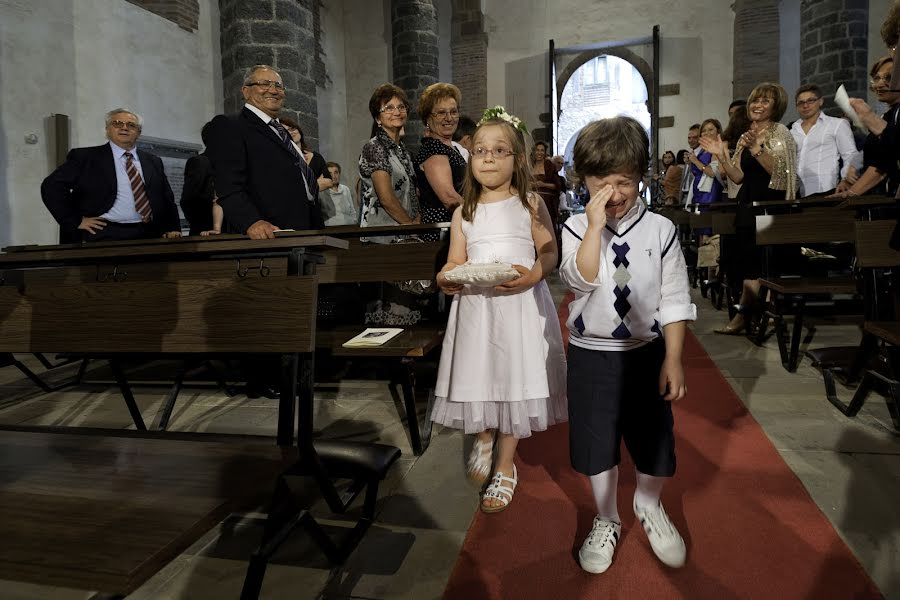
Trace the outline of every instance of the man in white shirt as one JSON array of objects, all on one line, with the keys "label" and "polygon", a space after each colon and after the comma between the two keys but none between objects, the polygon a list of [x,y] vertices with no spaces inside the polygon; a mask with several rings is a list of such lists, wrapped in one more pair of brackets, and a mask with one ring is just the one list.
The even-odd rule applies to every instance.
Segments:
[{"label": "man in white shirt", "polygon": [[801,118],[792,124],[791,132],[798,148],[798,176],[800,180],[800,192],[802,196],[840,191],[851,184],[846,179],[851,168],[858,170],[862,167],[862,156],[857,149],[849,123],[845,119],[830,117],[822,112],[823,101],[820,88],[814,84],[806,84],[797,89],[795,96],[796,107]]},{"label": "man in white shirt", "polygon": [[[681,186],[682,198],[682,206],[687,206],[691,204],[693,192],[693,185],[694,177],[690,167],[691,163],[687,155],[685,155],[684,160],[682,181]],[[702,149],[699,145],[701,127],[699,123],[694,123],[689,129],[687,139],[690,150],[695,156],[699,155]]]},{"label": "man in white shirt", "polygon": [[359,209],[353,198],[350,188],[340,182],[341,168],[339,164],[334,162],[328,162],[327,167],[331,177],[332,185],[321,194],[321,209],[325,227],[344,225],[359,225],[360,218]]}]

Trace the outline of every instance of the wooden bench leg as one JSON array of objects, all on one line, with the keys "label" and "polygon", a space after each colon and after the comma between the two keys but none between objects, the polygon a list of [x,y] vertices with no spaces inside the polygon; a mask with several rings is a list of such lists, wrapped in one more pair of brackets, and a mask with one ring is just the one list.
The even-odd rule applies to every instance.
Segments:
[{"label": "wooden bench leg", "polygon": [[[280,357],[281,363],[281,373],[277,431],[277,445],[282,446],[291,446],[294,441],[294,425],[296,412],[295,408],[297,400],[300,362],[299,355],[295,354],[285,354]],[[301,415],[301,423],[304,416]]]},{"label": "wooden bench leg", "polygon": [[805,297],[799,297],[796,303],[794,311],[794,319],[792,331],[790,352],[786,369],[790,372],[795,372],[798,366],[799,354],[799,348],[801,339],[804,316],[805,304]]},{"label": "wooden bench leg", "polygon": [[430,442],[432,427],[430,417],[434,399],[433,385],[428,386],[425,421],[420,429],[417,412],[416,399],[417,378],[415,361],[408,359],[403,359],[393,375],[392,379],[400,384],[410,437],[410,442],[414,455],[420,456],[428,446]]},{"label": "wooden bench leg", "polygon": [[158,430],[165,431],[169,421],[186,375],[192,367],[191,362],[185,361],[177,373],[173,384],[164,402],[160,413],[160,417],[158,425]]},{"label": "wooden bench leg", "polygon": [[128,409],[137,430],[146,431],[147,429],[132,393],[131,389],[124,372],[121,366],[117,360],[111,359],[109,363]]},{"label": "wooden bench leg", "polygon": [[764,314],[764,318],[772,318],[774,321],[774,327],[782,364],[787,365],[788,361],[787,334],[785,320],[780,306],[779,297],[773,298],[771,311]]},{"label": "wooden bench leg", "polygon": [[284,477],[279,476],[270,504],[261,544],[251,557],[245,577],[241,594],[241,600],[256,600],[259,596],[269,560],[281,544],[288,539],[293,531],[299,526],[304,526],[311,537],[331,562],[335,563],[340,562],[338,549],[320,526],[306,509],[300,507],[296,497],[292,493]]},{"label": "wooden bench leg", "polygon": [[[757,311],[754,316],[758,319],[754,324],[756,328],[756,336],[754,343],[758,346],[762,346],[765,342],[770,312],[767,308],[768,301],[767,298],[770,292],[766,286],[761,285],[758,296],[758,300],[761,310]],[[773,299],[773,304],[777,299],[773,292]]]},{"label": "wooden bench leg", "polygon": [[[33,383],[43,391],[47,393],[58,391],[80,382],[82,374],[81,370],[76,378],[57,385],[51,385],[20,361],[11,353],[3,353],[0,359],[0,366],[14,366],[28,378]],[[51,365],[47,368],[50,370],[70,363],[66,362],[58,365]],[[42,364],[49,363],[42,355],[35,354],[36,357],[43,358]]]}]

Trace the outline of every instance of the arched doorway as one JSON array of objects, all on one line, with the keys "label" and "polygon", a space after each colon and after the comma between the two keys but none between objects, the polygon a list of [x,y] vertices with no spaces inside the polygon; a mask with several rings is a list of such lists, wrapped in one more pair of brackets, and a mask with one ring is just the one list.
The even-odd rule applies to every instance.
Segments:
[{"label": "arched doorway", "polygon": [[556,150],[564,155],[567,164],[571,164],[572,152],[577,135],[584,126],[594,120],[620,115],[631,116],[640,122],[650,135],[651,117],[648,107],[648,91],[645,76],[630,62],[612,54],[600,54],[587,59],[575,69],[565,82],[560,96],[557,129]]}]

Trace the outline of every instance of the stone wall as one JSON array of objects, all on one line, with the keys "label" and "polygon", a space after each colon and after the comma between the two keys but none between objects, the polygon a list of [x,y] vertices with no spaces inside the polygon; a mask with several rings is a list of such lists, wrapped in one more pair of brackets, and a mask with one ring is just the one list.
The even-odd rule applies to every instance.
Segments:
[{"label": "stone wall", "polygon": [[451,49],[452,61],[453,83],[459,87],[462,95],[461,112],[477,121],[482,112],[487,106],[487,57],[488,37],[484,30],[484,16],[481,10],[481,0],[455,0],[453,4]]},{"label": "stone wall", "polygon": [[417,110],[418,101],[422,91],[429,85],[438,81],[439,71],[437,33],[438,27],[436,10],[432,0],[392,0],[391,5],[393,83],[406,91],[410,102],[406,131],[405,144],[415,157],[424,128]]},{"label": "stone wall", "polygon": [[317,0],[220,0],[222,67],[225,112],[237,112],[244,104],[241,89],[246,70],[257,64],[271,65],[279,72],[285,85],[286,93],[283,115],[295,117],[303,130],[306,141],[313,146],[317,145],[319,134],[316,89],[317,69],[319,78],[324,78],[324,69],[319,63],[315,30],[317,19],[314,13],[320,8]]},{"label": "stone wall", "polygon": [[[801,0],[801,54],[800,73],[802,83],[815,83],[821,87],[828,106],[837,87],[842,83],[851,97],[866,97],[868,81],[868,0]],[[872,35],[879,36],[877,31]]]},{"label": "stone wall", "polygon": [[779,0],[736,0],[734,4],[733,81],[733,98],[746,98],[755,86],[762,82],[779,82],[780,33]]}]

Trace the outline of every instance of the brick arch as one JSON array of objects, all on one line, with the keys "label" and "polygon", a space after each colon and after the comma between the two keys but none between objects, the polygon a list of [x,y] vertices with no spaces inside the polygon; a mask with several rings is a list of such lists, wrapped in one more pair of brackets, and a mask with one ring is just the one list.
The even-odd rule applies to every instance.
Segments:
[{"label": "brick arch", "polygon": [[568,82],[577,70],[588,61],[600,56],[614,56],[622,59],[631,64],[640,74],[648,91],[648,110],[652,108],[653,72],[652,66],[646,62],[643,58],[626,48],[619,47],[586,51],[577,55],[557,76],[557,106],[561,103],[563,90]]}]

